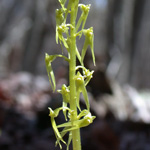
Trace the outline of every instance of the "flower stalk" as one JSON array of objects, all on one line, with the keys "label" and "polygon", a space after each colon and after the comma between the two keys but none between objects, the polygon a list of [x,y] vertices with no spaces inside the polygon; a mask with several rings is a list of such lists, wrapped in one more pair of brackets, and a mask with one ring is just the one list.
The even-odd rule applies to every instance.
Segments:
[{"label": "flower stalk", "polygon": [[[62,48],[64,47],[68,53],[68,57],[61,55],[51,55],[45,54],[45,61],[49,80],[54,93],[56,88],[55,78],[51,63],[58,57],[62,58],[69,63],[69,87],[63,84],[61,89],[57,90],[62,96],[63,101],[62,103],[62,107],[53,110],[49,108],[52,126],[56,137],[56,146],[59,145],[61,150],[62,148],[61,142],[67,145],[67,150],[69,150],[69,146],[72,141],[73,150],[81,150],[80,128],[85,127],[92,123],[96,116],[92,116],[90,112],[90,107],[86,87],[92,77],[93,71],[88,70],[84,66],[84,58],[88,47],[90,46],[94,65],[95,65],[95,60],[93,44],[94,36],[92,27],[88,29],[84,29],[85,23],[90,9],[90,5],[79,4],[79,0],[58,0],[60,4],[61,8],[56,10],[56,43],[60,43]],[[76,38],[78,37],[80,38],[83,34],[85,37],[85,41],[82,48],[81,52],[77,49]],[[55,122],[55,118],[58,116],[60,111],[64,111],[63,112],[66,122],[59,125]],[[83,94],[86,106],[86,109],[82,110],[80,107],[80,94]],[[68,142],[65,142],[63,138],[69,132]],[[77,22],[78,7],[82,12]],[[79,59],[80,65],[76,67],[76,59]],[[70,17],[69,21],[71,22],[67,23],[67,18]],[[81,73],[78,69],[82,69]]]}]

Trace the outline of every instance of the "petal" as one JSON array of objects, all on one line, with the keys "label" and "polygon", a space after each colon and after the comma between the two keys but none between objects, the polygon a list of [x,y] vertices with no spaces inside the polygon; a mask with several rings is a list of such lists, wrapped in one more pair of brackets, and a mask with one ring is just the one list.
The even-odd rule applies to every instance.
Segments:
[{"label": "petal", "polygon": [[50,63],[46,65],[47,73],[48,73],[49,81],[53,91],[54,92],[56,88],[56,85],[54,73],[52,68],[51,63]]},{"label": "petal", "polygon": [[86,105],[86,106],[89,111],[90,108],[89,101],[86,88],[85,89],[85,85],[84,85],[80,88],[82,88],[82,92]]},{"label": "petal", "polygon": [[86,52],[89,44],[88,40],[85,38],[85,40],[82,50],[81,57],[81,61],[83,65],[85,63],[83,63]]}]

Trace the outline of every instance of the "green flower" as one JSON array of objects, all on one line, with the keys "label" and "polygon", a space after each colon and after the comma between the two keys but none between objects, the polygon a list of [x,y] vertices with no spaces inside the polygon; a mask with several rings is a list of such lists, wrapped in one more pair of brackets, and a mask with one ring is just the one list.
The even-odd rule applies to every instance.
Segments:
[{"label": "green flower", "polygon": [[[76,27],[76,30],[77,32],[82,23],[81,32],[83,30],[88,16],[90,8],[91,5],[88,5],[80,4],[77,6],[79,6],[82,12],[82,13],[79,19]],[[80,36],[81,38],[82,33]]]},{"label": "green flower", "polygon": [[62,107],[63,109],[63,113],[65,117],[66,122],[67,120],[67,114],[66,113],[67,109],[66,109],[68,104],[70,101],[70,91],[69,87],[67,87],[64,83],[62,86],[62,89],[57,91],[62,94],[63,99],[63,103]]},{"label": "green flower", "polygon": [[83,32],[84,36],[85,34],[85,40],[82,51],[81,56],[81,62],[83,62],[85,56],[88,46],[90,46],[93,60],[94,65],[95,65],[95,61],[94,48],[94,43],[93,45],[94,38],[93,27],[92,27],[88,29],[84,29]]},{"label": "green flower", "polygon": [[86,88],[85,85],[84,78],[78,70],[76,77],[75,78],[76,84],[77,98],[77,106],[80,111],[81,111],[80,104],[79,105],[80,97],[81,92],[82,93],[86,104],[88,111],[90,108],[89,101]]}]

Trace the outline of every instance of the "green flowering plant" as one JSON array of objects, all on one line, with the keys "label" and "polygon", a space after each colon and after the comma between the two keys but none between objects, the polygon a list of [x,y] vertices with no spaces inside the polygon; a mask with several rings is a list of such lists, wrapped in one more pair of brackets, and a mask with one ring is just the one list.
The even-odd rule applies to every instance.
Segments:
[{"label": "green flowering plant", "polygon": [[[62,148],[61,142],[62,143],[66,144],[68,150],[71,141],[73,145],[73,150],[81,150],[80,128],[85,127],[92,123],[95,118],[90,111],[90,106],[87,92],[86,87],[89,82],[93,76],[93,70],[91,71],[84,66],[84,58],[88,48],[90,46],[93,62],[95,66],[95,59],[93,42],[94,40],[93,28],[84,29],[87,17],[90,9],[90,5],[79,4],[79,0],[58,0],[60,4],[61,9],[56,9],[56,44],[60,43],[63,53],[63,48],[65,48],[67,52],[68,56],[67,57],[62,54],[55,55],[51,55],[45,54],[45,62],[50,84],[54,93],[56,90],[56,83],[54,74],[51,63],[58,57],[62,58],[69,63],[69,81],[70,85],[68,86],[63,83],[62,88],[56,91],[62,95],[62,106],[53,110],[49,106],[49,115],[51,119],[51,123],[56,137],[56,146],[59,145],[61,150]],[[59,115],[60,111],[62,111],[66,122],[59,125],[56,124],[55,118]],[[76,42],[77,37],[80,39],[83,34],[85,39],[81,52],[78,50]],[[82,94],[86,105],[86,109],[82,110],[80,106],[80,95]],[[66,143],[63,138],[67,133],[69,134],[68,138],[68,142]],[[79,8],[81,9],[81,13],[79,19],[77,19],[78,9]],[[76,67],[76,59],[79,59],[80,65]],[[67,18],[70,17],[70,23],[67,23]]]}]

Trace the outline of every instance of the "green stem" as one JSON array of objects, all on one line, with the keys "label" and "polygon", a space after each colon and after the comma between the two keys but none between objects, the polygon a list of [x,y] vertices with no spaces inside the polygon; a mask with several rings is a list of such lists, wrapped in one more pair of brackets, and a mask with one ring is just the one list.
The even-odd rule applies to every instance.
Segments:
[{"label": "green stem", "polygon": [[[76,38],[75,33],[76,35],[76,29],[75,27],[76,23],[76,19],[78,7],[79,0],[72,0],[72,3],[70,17],[70,23],[73,27],[74,28],[70,28],[70,55],[69,72],[70,89],[70,95],[71,99],[70,104],[70,108],[74,111],[74,115],[72,116],[71,121],[73,121],[77,120],[77,117],[78,113],[77,115],[76,98],[77,98],[76,95],[76,88],[75,81],[74,76],[75,78],[76,59]],[[81,150],[81,146],[80,133],[80,129],[77,129],[72,131],[72,138],[73,150]]]}]

